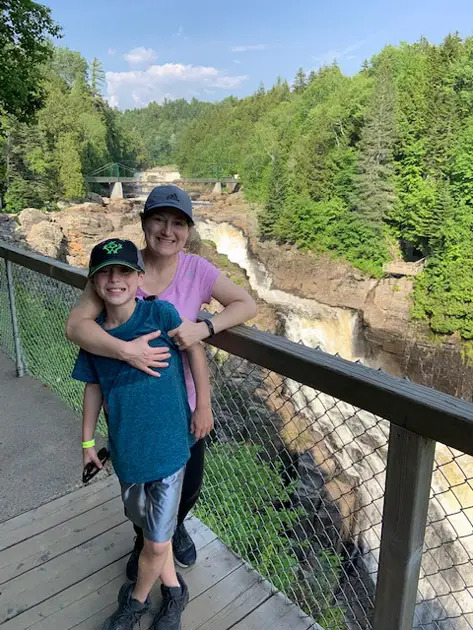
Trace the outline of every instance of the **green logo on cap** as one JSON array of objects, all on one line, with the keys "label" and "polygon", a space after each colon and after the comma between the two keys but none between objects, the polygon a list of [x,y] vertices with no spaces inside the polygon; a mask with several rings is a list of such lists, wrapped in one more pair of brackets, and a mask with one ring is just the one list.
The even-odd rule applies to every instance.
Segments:
[{"label": "green logo on cap", "polygon": [[109,255],[112,254],[117,254],[119,250],[123,248],[123,245],[114,241],[110,241],[110,242],[103,246],[103,248]]}]

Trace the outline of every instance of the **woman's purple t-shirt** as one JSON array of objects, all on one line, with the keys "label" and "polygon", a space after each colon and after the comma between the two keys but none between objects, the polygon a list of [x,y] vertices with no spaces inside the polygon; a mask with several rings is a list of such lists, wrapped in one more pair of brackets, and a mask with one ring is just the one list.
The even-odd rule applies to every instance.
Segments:
[{"label": "woman's purple t-shirt", "polygon": [[[171,283],[158,297],[173,304],[181,316],[195,322],[203,304],[210,302],[214,285],[220,272],[216,267],[202,257],[180,252],[177,270]],[[183,356],[184,370],[190,410],[195,410],[196,400],[195,388],[186,353],[184,351]],[[148,294],[139,288],[136,295],[139,300],[145,298]]]}]

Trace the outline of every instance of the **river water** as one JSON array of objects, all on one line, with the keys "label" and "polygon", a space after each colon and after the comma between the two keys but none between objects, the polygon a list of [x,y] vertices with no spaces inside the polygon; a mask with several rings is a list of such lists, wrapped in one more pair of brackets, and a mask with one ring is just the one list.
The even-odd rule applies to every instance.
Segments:
[{"label": "river water", "polygon": [[[426,630],[473,630],[473,459],[438,443],[431,499],[414,628]],[[311,420],[337,464],[356,491],[356,517],[352,521],[351,537],[365,552],[363,558],[368,569],[375,580],[378,560],[389,423],[320,392],[289,382],[291,397],[298,411]],[[214,242],[217,250],[245,270],[252,288],[261,299],[274,306],[285,328],[284,333],[291,340],[352,360],[364,360],[357,352],[359,322],[357,312],[349,309],[335,308],[273,288],[270,274],[263,264],[251,258],[246,237],[241,231],[230,224],[197,219],[196,226],[201,238]]]}]

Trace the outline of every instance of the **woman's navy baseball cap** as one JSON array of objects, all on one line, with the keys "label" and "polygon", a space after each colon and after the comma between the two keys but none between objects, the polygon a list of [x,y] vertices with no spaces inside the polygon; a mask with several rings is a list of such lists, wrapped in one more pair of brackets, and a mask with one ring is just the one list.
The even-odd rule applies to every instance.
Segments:
[{"label": "woman's navy baseball cap", "polygon": [[154,188],[149,195],[145,203],[144,209],[141,218],[145,218],[161,208],[174,208],[184,213],[192,225],[194,224],[192,212],[192,202],[188,194],[176,185],[162,185]]},{"label": "woman's navy baseball cap", "polygon": [[95,245],[90,256],[88,278],[92,277],[96,272],[105,267],[111,265],[121,265],[132,269],[138,272],[144,272],[145,269],[141,253],[132,241],[118,238],[109,238]]}]

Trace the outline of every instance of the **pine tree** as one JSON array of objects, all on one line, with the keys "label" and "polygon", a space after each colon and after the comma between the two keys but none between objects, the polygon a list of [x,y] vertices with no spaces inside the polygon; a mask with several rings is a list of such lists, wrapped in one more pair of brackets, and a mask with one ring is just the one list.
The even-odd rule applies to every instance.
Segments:
[{"label": "pine tree", "polygon": [[359,149],[357,173],[354,178],[354,193],[352,199],[354,209],[359,219],[371,228],[380,231],[384,220],[391,212],[395,199],[393,182],[394,174],[394,164],[393,151],[396,139],[395,120],[395,96],[391,64],[387,60],[378,70],[376,81],[365,124],[361,133]]},{"label": "pine tree", "polygon": [[260,233],[263,238],[274,238],[276,234],[277,223],[282,214],[286,197],[286,175],[284,162],[280,154],[277,154],[273,160],[271,173],[269,183],[268,198],[264,208],[258,218],[259,228]]},{"label": "pine tree", "polygon": [[292,86],[293,92],[298,93],[302,93],[307,86],[307,78],[305,73],[302,67],[300,67],[297,72]]},{"label": "pine tree", "polygon": [[91,64],[89,68],[90,78],[90,85],[92,92],[94,96],[98,96],[105,84],[105,73],[102,64],[98,58],[94,57]]}]

